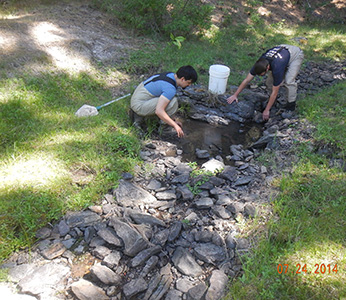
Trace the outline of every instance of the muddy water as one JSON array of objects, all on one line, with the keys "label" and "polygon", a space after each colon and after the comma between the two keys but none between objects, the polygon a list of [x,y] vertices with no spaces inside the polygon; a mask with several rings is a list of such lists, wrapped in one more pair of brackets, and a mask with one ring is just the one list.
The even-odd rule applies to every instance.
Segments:
[{"label": "muddy water", "polygon": [[250,146],[255,141],[259,139],[262,133],[262,126],[254,123],[244,124],[246,125],[237,122],[233,122],[226,126],[222,125],[212,125],[204,122],[188,119],[189,120],[182,120],[183,128],[185,134],[184,138],[170,137],[166,137],[165,139],[177,145],[179,149],[183,150],[183,161],[198,161],[196,154],[196,149],[207,150],[213,158],[217,155],[221,156],[225,159],[230,153],[230,146],[234,144],[235,145],[242,144],[246,148]]}]

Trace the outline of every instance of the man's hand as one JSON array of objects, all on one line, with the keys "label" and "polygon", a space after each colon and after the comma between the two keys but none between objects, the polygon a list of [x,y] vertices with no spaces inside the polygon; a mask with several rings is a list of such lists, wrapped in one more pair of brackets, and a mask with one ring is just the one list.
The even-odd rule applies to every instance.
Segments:
[{"label": "man's hand", "polygon": [[265,121],[269,119],[270,111],[268,110],[264,110],[262,114],[263,120]]},{"label": "man's hand", "polygon": [[182,129],[179,125],[175,126],[174,127],[174,128],[176,131],[179,138],[184,136],[184,133]]},{"label": "man's hand", "polygon": [[235,100],[238,104],[238,100],[237,96],[234,95],[230,96],[228,99],[227,97],[227,102],[230,104],[234,102]]}]

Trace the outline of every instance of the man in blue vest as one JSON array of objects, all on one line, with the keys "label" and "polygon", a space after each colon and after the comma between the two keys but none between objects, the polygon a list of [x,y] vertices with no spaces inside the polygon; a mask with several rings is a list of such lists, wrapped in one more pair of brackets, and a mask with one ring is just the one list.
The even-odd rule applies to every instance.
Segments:
[{"label": "man in blue vest", "polygon": [[234,94],[226,100],[230,104],[234,101],[238,102],[238,96],[240,93],[250,82],[256,75],[263,76],[268,73],[266,84],[270,94],[269,100],[262,115],[263,120],[269,120],[270,110],[277,98],[280,87],[283,86],[287,89],[287,103],[285,108],[288,110],[294,111],[296,106],[297,86],[295,79],[300,69],[304,56],[303,52],[299,47],[290,45],[280,45],[268,50],[259,58]]},{"label": "man in blue vest", "polygon": [[173,127],[179,137],[183,137],[184,133],[181,127],[181,124],[172,119],[172,115],[178,110],[178,100],[175,96],[178,87],[185,88],[198,80],[197,71],[191,66],[188,65],[180,67],[176,73],[170,72],[158,74],[152,76],[138,85],[131,98],[131,112],[133,116],[134,124],[141,122],[143,117],[156,115],[165,123]]}]

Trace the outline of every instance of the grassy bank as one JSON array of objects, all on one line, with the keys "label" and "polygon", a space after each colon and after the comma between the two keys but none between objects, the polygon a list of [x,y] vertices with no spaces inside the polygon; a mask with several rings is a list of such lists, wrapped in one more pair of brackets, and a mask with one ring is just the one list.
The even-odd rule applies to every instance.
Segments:
[{"label": "grassy bank", "polygon": [[121,100],[114,105],[103,109],[98,117],[79,118],[74,115],[75,111],[85,103],[99,105],[110,100],[110,92],[99,82],[87,74],[72,75],[47,73],[35,76],[29,74],[14,78],[2,79],[0,85],[0,138],[1,144],[0,179],[0,200],[1,233],[0,252],[2,258],[14,250],[28,246],[33,242],[36,229],[55,220],[68,210],[82,209],[100,200],[103,194],[115,185],[123,172],[131,171],[134,165],[139,164],[138,154],[140,143],[134,131],[130,128],[127,115],[128,99]]},{"label": "grassy bank", "polygon": [[300,156],[300,162],[296,165],[292,174],[284,176],[278,183],[281,193],[272,204],[274,215],[269,221],[265,233],[260,234],[260,241],[258,247],[251,256],[244,258],[245,266],[245,273],[242,278],[233,282],[230,293],[226,299],[341,299],[346,296],[345,282],[346,278],[346,244],[344,234],[346,227],[346,174],[342,168],[330,165],[330,157],[345,159],[346,141],[345,121],[346,117],[346,99],[345,95],[346,83],[342,83],[318,94],[304,99],[300,102],[301,117],[305,117],[317,127],[314,133],[314,143],[322,145],[329,145],[332,149],[328,156],[316,154],[310,144],[300,144],[294,151]]},{"label": "grassy bank", "polygon": [[[144,44],[140,51],[132,51],[124,64],[115,66],[94,66],[93,72],[71,74],[52,67],[47,60],[43,65],[47,70],[40,72],[19,72],[17,68],[1,70],[0,90],[0,260],[6,258],[12,251],[30,247],[35,240],[34,235],[38,228],[61,217],[68,210],[77,210],[99,202],[107,191],[114,187],[124,171],[133,171],[134,166],[141,163],[138,154],[141,145],[136,133],[129,123],[127,112],[129,101],[125,99],[102,110],[97,117],[80,119],[74,116],[74,112],[85,103],[99,105],[112,99],[111,90],[104,78],[104,74],[117,74],[131,78],[123,88],[130,92],[138,81],[140,75],[166,70],[174,71],[181,65],[190,64],[196,67],[200,76],[199,83],[207,86],[209,65],[216,63],[228,65],[231,69],[229,84],[239,84],[254,61],[265,49],[280,43],[300,45],[305,53],[306,60],[336,60],[346,58],[346,26],[303,25],[299,26],[287,26],[282,22],[266,26],[258,20],[259,24],[246,24],[223,28],[213,27],[203,38],[184,41],[180,49],[169,41],[157,40]],[[234,281],[228,299],[319,299],[345,297],[345,289],[342,284],[345,280],[346,268],[345,257],[345,174],[342,170],[329,165],[329,159],[311,150],[310,145],[299,145],[296,150],[301,159],[292,174],[284,177],[278,184],[282,192],[272,204],[274,215],[259,236],[260,243],[250,258],[244,259],[245,274],[241,279]],[[299,106],[299,113],[317,126],[313,139],[332,148],[330,155],[345,159],[346,140],[345,133],[345,82],[302,100]],[[289,273],[278,272],[278,264],[289,265]],[[308,44],[301,44],[293,39],[300,36],[308,38]],[[297,263],[301,264],[300,274],[291,273],[298,270]],[[6,20],[7,15],[3,14],[1,19]],[[315,273],[317,263],[319,274]],[[12,66],[6,62],[6,68]]]}]

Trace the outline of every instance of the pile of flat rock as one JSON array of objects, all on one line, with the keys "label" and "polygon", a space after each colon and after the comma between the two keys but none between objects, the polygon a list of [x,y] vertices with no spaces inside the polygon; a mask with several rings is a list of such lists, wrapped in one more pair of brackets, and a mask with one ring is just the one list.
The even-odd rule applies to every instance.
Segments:
[{"label": "pile of flat rock", "polygon": [[[44,300],[63,299],[96,300],[100,299],[191,300],[217,300],[226,295],[228,286],[232,279],[242,275],[242,260],[256,243],[256,238],[245,229],[256,218],[258,224],[265,224],[270,211],[270,203],[279,191],[273,184],[274,179],[291,170],[297,159],[292,151],[297,143],[309,143],[314,129],[307,121],[295,118],[283,119],[281,115],[277,115],[264,124],[263,136],[246,150],[240,145],[231,145],[227,159],[208,156],[199,167],[182,160],[182,151],[174,144],[160,140],[151,140],[144,145],[140,154],[144,162],[143,166],[138,166],[134,174],[125,173],[116,188],[102,196],[99,204],[82,211],[68,213],[62,219],[39,230],[36,234],[38,241],[30,251],[15,252],[1,267],[7,269],[9,281],[0,285],[0,293],[7,299],[39,299]],[[270,153],[270,165],[264,165],[257,158],[264,152]],[[308,150],[319,151],[312,143]]]},{"label": "pile of flat rock", "polygon": [[[38,242],[31,250],[15,253],[2,267],[9,268],[9,278],[15,288],[22,294],[20,299],[205,299],[221,299],[226,293],[229,280],[242,274],[241,258],[250,251],[254,239],[243,231],[247,223],[256,217],[264,222],[266,213],[265,206],[277,191],[271,185],[275,173],[255,161],[262,149],[245,149],[240,145],[231,145],[229,161],[225,162],[219,157],[209,159],[201,165],[202,172],[198,172],[181,159],[181,152],[175,145],[159,140],[152,140],[144,146],[141,155],[146,164],[137,168],[135,176],[125,173],[117,188],[104,195],[100,205],[90,207],[85,211],[69,213],[56,224],[42,228],[37,233]],[[290,147],[295,141],[293,127],[297,120],[268,122],[264,136],[277,132],[276,149],[278,158],[281,150]],[[267,151],[272,151],[270,143],[263,147]]]}]

